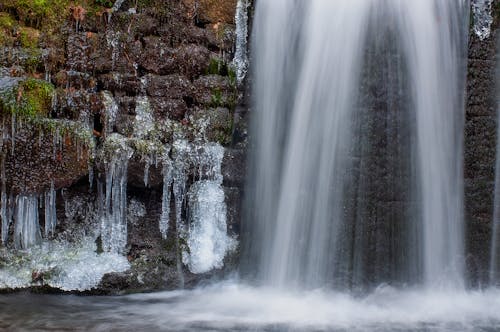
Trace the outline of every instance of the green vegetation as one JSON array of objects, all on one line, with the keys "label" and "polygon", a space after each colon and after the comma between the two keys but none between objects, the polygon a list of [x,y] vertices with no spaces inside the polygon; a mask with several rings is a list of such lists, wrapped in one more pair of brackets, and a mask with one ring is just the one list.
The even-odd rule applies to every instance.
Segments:
[{"label": "green vegetation", "polygon": [[0,92],[0,109],[2,114],[12,114],[30,118],[42,115],[42,116],[46,116],[51,108],[52,98],[54,91],[54,87],[49,82],[31,78],[20,83],[14,87]]}]

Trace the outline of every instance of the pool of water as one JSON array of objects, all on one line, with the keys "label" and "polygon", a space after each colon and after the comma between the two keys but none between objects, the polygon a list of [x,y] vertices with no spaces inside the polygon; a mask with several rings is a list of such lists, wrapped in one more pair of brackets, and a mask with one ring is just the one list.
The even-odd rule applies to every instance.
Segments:
[{"label": "pool of water", "polygon": [[98,297],[20,294],[0,295],[0,330],[5,331],[376,331],[500,331],[500,289],[462,292],[447,290],[399,290],[386,286],[381,287],[365,297],[356,297],[346,294],[324,290],[304,291],[290,291],[255,287],[234,283],[222,283],[190,290],[130,295],[119,297]]}]

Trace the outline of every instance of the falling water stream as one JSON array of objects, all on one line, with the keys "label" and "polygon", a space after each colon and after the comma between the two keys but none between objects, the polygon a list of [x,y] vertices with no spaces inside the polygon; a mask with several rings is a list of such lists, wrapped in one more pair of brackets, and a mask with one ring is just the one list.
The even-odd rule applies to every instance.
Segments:
[{"label": "falling water stream", "polygon": [[[468,4],[461,1],[365,1],[261,1],[256,8],[254,41],[255,83],[254,148],[250,179],[250,215],[249,246],[250,263],[263,283],[277,286],[318,287],[329,285],[342,289],[352,286],[363,286],[367,264],[376,265],[377,261],[362,261],[369,240],[375,252],[398,240],[401,257],[395,257],[393,262],[402,262],[387,279],[374,282],[398,282],[463,287],[462,149],[463,101]],[[395,198],[387,199],[381,192],[367,193],[369,177],[379,175],[365,167],[374,153],[365,147],[372,142],[358,126],[370,121],[375,124],[389,122],[395,111],[403,125],[391,128],[395,134],[390,136],[388,125],[376,134],[387,137],[385,145],[398,146],[393,137],[410,136],[393,166],[399,171],[408,163],[407,175],[393,181],[400,188],[385,189]],[[371,240],[364,234],[383,226],[394,211],[409,216],[400,220],[400,228]],[[400,207],[371,215],[360,216],[361,210],[371,204],[382,205],[397,202]],[[376,84],[384,86],[383,93],[393,93],[395,101],[407,98],[407,103],[394,110],[389,96],[375,98],[369,89],[378,89]],[[387,66],[387,81],[375,82],[371,71],[383,70]],[[402,64],[399,68],[390,63],[379,61],[390,55]],[[381,168],[392,171],[389,160],[383,160]],[[378,49],[387,45],[392,48],[377,53]],[[391,264],[380,259],[381,266]],[[396,278],[396,273],[407,278]],[[392,42],[384,45],[385,38]],[[391,75],[401,79],[390,79]]]}]

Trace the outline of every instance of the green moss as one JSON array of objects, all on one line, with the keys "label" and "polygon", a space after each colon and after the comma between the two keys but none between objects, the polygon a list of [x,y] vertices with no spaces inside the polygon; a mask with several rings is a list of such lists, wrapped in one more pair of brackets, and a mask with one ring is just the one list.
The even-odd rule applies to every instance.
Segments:
[{"label": "green moss", "polygon": [[16,86],[1,92],[0,95],[0,109],[2,114],[12,114],[32,118],[38,116],[46,116],[51,108],[52,98],[54,91],[54,87],[49,82],[31,78],[20,83]]},{"label": "green moss", "polygon": [[222,91],[218,88],[212,89],[211,102],[210,106],[215,107],[219,107],[223,106],[222,93]]},{"label": "green moss", "polygon": [[0,0],[0,7],[4,8],[18,18],[20,22],[27,26],[37,28],[44,26],[54,26],[61,23],[61,21],[68,13],[68,8],[71,2],[68,0]]},{"label": "green moss", "polygon": [[21,27],[19,30],[19,39],[21,46],[25,48],[29,48],[33,49],[37,47],[39,42],[40,32],[37,30],[32,28],[26,27]]},{"label": "green moss", "polygon": [[9,14],[4,12],[0,12],[0,29],[5,29],[9,30],[16,26],[16,22]]}]

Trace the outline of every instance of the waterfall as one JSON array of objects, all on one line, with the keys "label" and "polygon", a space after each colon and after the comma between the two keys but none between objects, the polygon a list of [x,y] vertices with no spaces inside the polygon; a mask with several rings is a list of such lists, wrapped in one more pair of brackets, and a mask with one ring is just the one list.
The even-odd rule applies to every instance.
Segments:
[{"label": "waterfall", "polygon": [[252,43],[254,64],[252,146],[244,232],[249,236],[244,246],[244,269],[265,284],[290,287],[362,287],[371,282],[421,283],[429,287],[447,284],[462,288],[464,267],[462,158],[463,98],[465,71],[464,53],[467,43],[468,1],[342,0],[338,1],[316,0],[310,1],[264,0],[257,2]]}]

